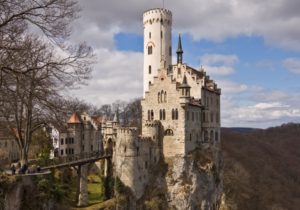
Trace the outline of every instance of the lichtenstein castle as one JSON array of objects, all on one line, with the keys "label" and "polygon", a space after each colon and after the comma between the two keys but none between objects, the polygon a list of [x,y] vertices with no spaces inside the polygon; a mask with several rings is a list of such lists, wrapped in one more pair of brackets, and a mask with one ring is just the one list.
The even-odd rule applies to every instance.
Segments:
[{"label": "lichtenstein castle", "polygon": [[[172,65],[172,14],[170,10],[157,8],[146,11],[143,16],[144,32],[144,91],[142,102],[142,134],[138,133],[137,128],[121,127],[116,116],[113,121],[100,121],[101,138],[105,154],[112,154],[112,159],[106,161],[105,175],[119,177],[122,182],[131,189],[133,200],[136,205],[131,205],[130,209],[139,209],[142,201],[142,206],[150,200],[153,192],[161,192],[160,197],[163,201],[162,208],[175,209],[201,209],[206,210],[219,208],[221,202],[222,186],[222,161],[220,149],[220,97],[221,91],[216,84],[206,73],[203,68],[196,70],[183,62],[183,50],[180,34],[176,51],[177,57],[177,63]],[[83,147],[92,149],[91,145],[97,145],[91,143]],[[72,127],[74,123],[69,123]]]}]

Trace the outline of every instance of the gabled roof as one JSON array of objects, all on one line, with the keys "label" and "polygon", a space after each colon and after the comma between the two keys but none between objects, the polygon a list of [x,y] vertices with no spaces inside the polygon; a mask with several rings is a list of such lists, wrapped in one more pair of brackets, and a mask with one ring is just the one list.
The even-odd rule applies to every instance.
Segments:
[{"label": "gabled roof", "polygon": [[70,118],[67,123],[70,124],[81,124],[82,122],[82,121],[79,115],[77,114],[79,113],[74,112]]}]

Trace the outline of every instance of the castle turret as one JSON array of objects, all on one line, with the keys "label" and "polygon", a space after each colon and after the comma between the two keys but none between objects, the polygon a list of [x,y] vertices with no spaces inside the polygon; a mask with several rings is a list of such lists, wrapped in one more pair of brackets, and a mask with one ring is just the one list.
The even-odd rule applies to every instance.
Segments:
[{"label": "castle turret", "polygon": [[157,76],[158,70],[162,65],[165,68],[167,68],[171,65],[172,51],[171,41],[172,19],[172,15],[171,11],[164,9],[159,8],[157,9],[152,9],[145,12],[143,16],[144,30],[144,90],[143,94],[145,97],[145,92],[149,90],[149,86],[153,83],[154,77]]}]

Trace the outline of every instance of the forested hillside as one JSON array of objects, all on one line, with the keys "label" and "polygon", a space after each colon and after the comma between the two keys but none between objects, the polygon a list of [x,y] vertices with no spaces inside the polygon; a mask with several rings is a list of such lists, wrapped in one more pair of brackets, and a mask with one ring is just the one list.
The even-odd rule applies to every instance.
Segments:
[{"label": "forested hillside", "polygon": [[232,209],[245,210],[265,210],[269,209],[276,210],[300,210],[300,124],[284,124],[284,125],[263,130],[259,129],[248,132],[240,132],[235,129],[227,128],[222,128],[222,142],[224,161],[224,190],[226,194],[228,203]]}]

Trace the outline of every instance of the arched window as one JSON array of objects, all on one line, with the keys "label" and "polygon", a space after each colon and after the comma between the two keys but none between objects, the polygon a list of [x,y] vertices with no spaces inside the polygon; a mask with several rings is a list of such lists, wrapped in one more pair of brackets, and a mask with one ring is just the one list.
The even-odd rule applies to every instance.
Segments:
[{"label": "arched window", "polygon": [[172,109],[172,120],[176,119],[175,118],[175,111],[176,110]]},{"label": "arched window", "polygon": [[158,103],[160,103],[160,91],[158,94]]},{"label": "arched window", "polygon": [[159,113],[159,119],[162,120],[163,116],[162,110],[160,110]]},{"label": "arched window", "polygon": [[161,94],[161,98],[160,99],[161,103],[163,103],[163,99],[164,91],[162,89]]},{"label": "arched window", "polygon": [[192,133],[190,133],[190,141],[192,141]]},{"label": "arched window", "polygon": [[150,117],[151,113],[149,109],[148,112],[148,120],[150,121],[151,118]]},{"label": "arched window", "polygon": [[149,87],[151,85],[151,81],[149,81]]},{"label": "arched window", "polygon": [[213,141],[214,137],[214,132],[212,130],[210,133],[210,140]]},{"label": "arched window", "polygon": [[154,113],[152,109],[151,112],[151,120],[154,120]]},{"label": "arched window", "polygon": [[164,97],[164,102],[167,102],[167,94],[165,90]]},{"label": "arched window", "polygon": [[152,53],[152,48],[153,50],[152,46],[148,46],[148,55],[151,55]]},{"label": "arched window", "polygon": [[165,132],[165,136],[173,136],[174,135],[173,130],[169,129],[168,128]]},{"label": "arched window", "polygon": [[178,109],[176,109],[175,112],[175,119],[178,120]]},{"label": "arched window", "polygon": [[163,109],[163,114],[162,112],[163,116],[163,120],[165,120],[166,116],[165,111],[165,109]]},{"label": "arched window", "polygon": [[151,32],[149,32],[149,38],[151,38]]},{"label": "arched window", "polygon": [[148,73],[151,74],[151,72],[152,68],[150,64],[148,68]]}]

